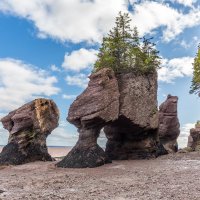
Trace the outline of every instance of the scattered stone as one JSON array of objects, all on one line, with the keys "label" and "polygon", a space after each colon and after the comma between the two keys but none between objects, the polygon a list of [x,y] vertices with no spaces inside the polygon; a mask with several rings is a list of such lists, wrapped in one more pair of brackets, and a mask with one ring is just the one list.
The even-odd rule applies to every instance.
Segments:
[{"label": "scattered stone", "polygon": [[55,103],[51,100],[40,98],[42,99],[37,99],[28,103],[17,109],[9,113],[8,115],[1,119],[2,125],[3,123],[4,128],[8,130],[10,135],[9,136],[8,144],[5,146],[0,154],[0,165],[6,165],[10,164],[13,165],[17,165],[38,160],[47,161],[51,161],[53,160],[48,153],[46,143],[46,139],[53,129],[54,129],[58,126],[59,112],[57,107]]},{"label": "scattered stone", "polygon": [[5,191],[0,189],[0,194],[5,192]]},{"label": "scattered stone", "polygon": [[180,133],[180,127],[177,110],[178,98],[179,97],[175,96],[168,95],[168,96],[165,102],[162,103],[159,108],[159,136],[160,142],[164,147],[168,153],[178,152],[178,146],[177,139]]}]

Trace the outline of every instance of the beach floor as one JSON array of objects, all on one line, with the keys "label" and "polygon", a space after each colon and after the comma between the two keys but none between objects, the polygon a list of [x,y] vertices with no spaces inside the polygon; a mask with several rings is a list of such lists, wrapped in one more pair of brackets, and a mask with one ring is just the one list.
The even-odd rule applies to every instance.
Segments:
[{"label": "beach floor", "polygon": [[114,162],[97,168],[88,169],[70,169],[56,168],[55,166],[56,162],[38,162],[30,163],[19,166],[14,166],[0,167],[0,200],[86,200],[155,200],[159,199],[166,200],[195,200],[200,199],[200,184],[199,180],[200,168],[200,154],[196,152],[192,153],[169,155],[163,156],[153,160],[112,161]]}]

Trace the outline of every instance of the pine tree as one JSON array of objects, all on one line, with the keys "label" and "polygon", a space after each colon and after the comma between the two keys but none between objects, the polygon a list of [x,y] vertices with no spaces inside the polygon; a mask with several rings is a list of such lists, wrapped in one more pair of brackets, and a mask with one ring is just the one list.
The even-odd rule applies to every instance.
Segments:
[{"label": "pine tree", "polygon": [[199,44],[197,53],[194,59],[193,68],[193,75],[192,84],[190,90],[191,95],[192,93],[199,94],[200,97],[200,44]]},{"label": "pine tree", "polygon": [[128,14],[126,13],[123,14],[120,12],[118,17],[116,17],[115,28],[111,29],[107,37],[104,37],[98,56],[98,58],[94,66],[94,71],[98,71],[100,69],[106,67],[111,68],[117,73],[129,71],[133,71],[137,73],[142,73],[142,74],[154,72],[158,68],[160,64],[160,59],[158,55],[158,51],[155,48],[155,44],[150,42],[151,39],[142,38],[144,39],[141,42],[137,28],[135,26],[132,30],[130,25],[131,21]]}]

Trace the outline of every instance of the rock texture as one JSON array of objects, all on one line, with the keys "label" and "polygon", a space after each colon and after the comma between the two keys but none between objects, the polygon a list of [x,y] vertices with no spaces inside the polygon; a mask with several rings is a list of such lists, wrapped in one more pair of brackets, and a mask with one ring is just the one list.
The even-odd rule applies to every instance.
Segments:
[{"label": "rock texture", "polygon": [[106,146],[106,154],[112,159],[127,159],[150,158],[156,156],[157,148],[157,135],[158,123],[157,100],[157,74],[150,74],[146,76],[137,76],[133,73],[128,73],[126,74],[121,74],[117,76],[118,83],[120,96],[119,101],[120,106],[118,119],[108,125],[105,126],[104,131],[108,140]]},{"label": "rock texture", "polygon": [[161,143],[167,151],[168,153],[177,152],[178,150],[178,148],[177,139],[180,133],[180,127],[177,110],[178,98],[179,97],[175,96],[168,95],[168,96],[165,102],[162,103],[159,108],[159,138]]},{"label": "rock texture", "polygon": [[190,134],[188,138],[188,143],[187,148],[189,148],[193,151],[200,151],[200,123],[198,122],[195,126],[195,128],[190,129]]},{"label": "rock texture", "polygon": [[78,128],[79,135],[79,139],[76,145],[62,161],[57,164],[58,167],[72,167],[76,168],[89,167],[94,167],[102,165],[109,161],[105,153],[101,147],[97,143],[97,139],[100,133],[100,130],[104,127],[106,123],[116,120],[118,118],[119,110],[119,93],[117,80],[115,76],[113,71],[109,69],[105,69],[93,74],[89,77],[90,81],[86,90],[79,96],[77,98],[70,107],[68,116],[67,120]]},{"label": "rock texture", "polygon": [[37,99],[31,102],[24,105],[16,110],[12,111],[8,115],[1,119],[2,125],[3,123],[4,128],[8,130],[10,135],[9,136],[8,144],[5,146],[0,154],[0,164],[2,165],[11,164],[16,165],[34,161],[39,160],[48,161],[52,161],[51,157],[48,153],[46,143],[46,139],[53,129],[54,129],[58,126],[59,112],[57,107],[55,103],[51,100],[40,98],[42,99]]},{"label": "rock texture", "polygon": [[[144,76],[137,76],[132,73],[128,73],[115,76],[114,72],[110,69],[105,68],[95,73],[94,73],[89,77],[90,81],[87,88],[73,103],[70,107],[67,120],[78,128],[79,135],[79,139],[76,145],[66,157],[56,165],[59,167],[72,167],[76,168],[87,167],[94,167],[102,165],[113,159],[130,159],[155,157],[158,149],[158,123],[157,100],[157,73]],[[104,128],[108,140],[105,153],[97,144],[97,139],[102,128]]]}]

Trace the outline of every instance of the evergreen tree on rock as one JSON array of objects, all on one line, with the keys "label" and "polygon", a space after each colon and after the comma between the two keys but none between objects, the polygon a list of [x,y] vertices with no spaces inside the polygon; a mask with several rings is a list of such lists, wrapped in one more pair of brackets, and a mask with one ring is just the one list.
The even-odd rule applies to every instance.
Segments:
[{"label": "evergreen tree on rock", "polygon": [[160,62],[160,57],[158,56],[158,52],[155,47],[155,44],[150,41],[153,38],[147,39],[144,37],[140,39],[137,28],[135,27],[132,29],[130,24],[131,20],[128,14],[126,13],[123,14],[120,12],[118,17],[116,17],[115,27],[109,32],[108,36],[104,37],[98,56],[98,58],[94,66],[94,72],[95,72],[103,68],[112,68],[115,73],[129,72],[132,71],[141,74],[146,74],[154,72],[159,68]]},{"label": "evergreen tree on rock", "polygon": [[193,68],[193,75],[192,84],[190,90],[191,95],[193,93],[198,94],[200,97],[200,44],[199,44],[197,53],[194,59]]}]

